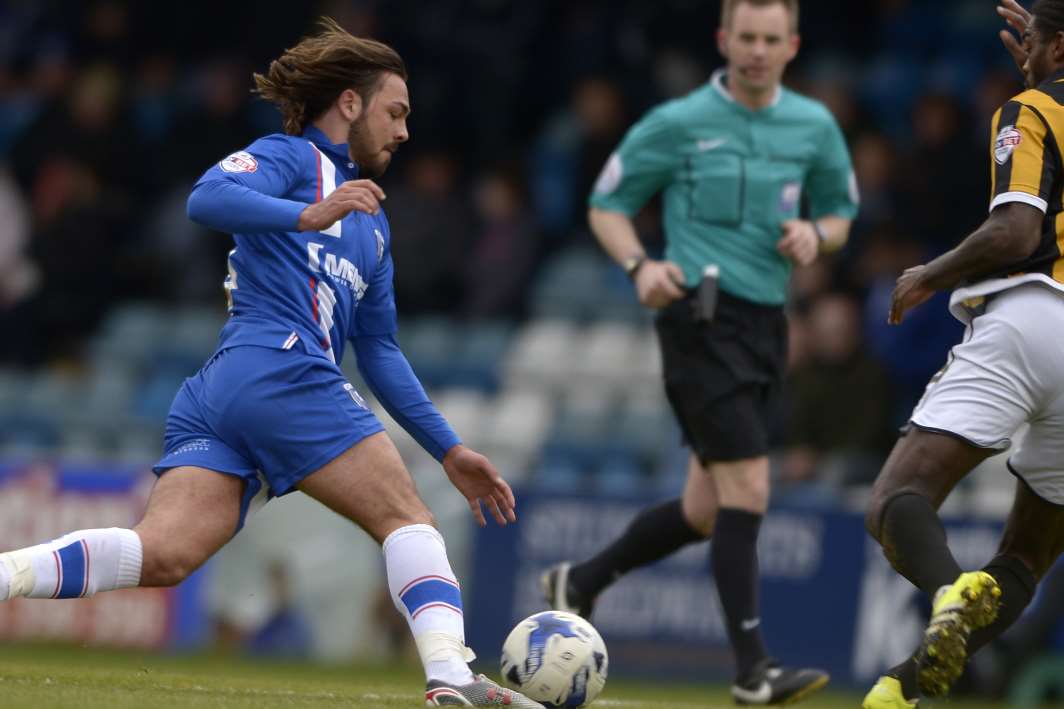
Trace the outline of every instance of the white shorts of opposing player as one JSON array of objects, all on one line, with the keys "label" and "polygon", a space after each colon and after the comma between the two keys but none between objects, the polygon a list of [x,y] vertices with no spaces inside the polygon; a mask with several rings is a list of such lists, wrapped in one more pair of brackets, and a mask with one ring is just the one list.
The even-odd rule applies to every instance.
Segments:
[{"label": "white shorts of opposing player", "polygon": [[933,377],[910,419],[917,428],[958,436],[972,445],[1002,452],[1012,446],[1012,438],[1023,424],[1029,423],[1029,431],[1008,459],[1009,470],[1024,480],[1037,495],[1055,504],[1064,504],[1064,293],[1036,283],[1027,283],[993,295],[986,307],[986,312],[973,318],[965,332],[964,341],[953,348],[944,368]]}]

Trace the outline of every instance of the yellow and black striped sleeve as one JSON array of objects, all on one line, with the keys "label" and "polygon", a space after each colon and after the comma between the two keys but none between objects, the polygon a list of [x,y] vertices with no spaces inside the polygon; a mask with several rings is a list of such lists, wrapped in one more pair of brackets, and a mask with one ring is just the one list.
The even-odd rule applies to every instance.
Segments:
[{"label": "yellow and black striped sleeve", "polygon": [[1026,203],[1046,212],[1051,196],[1052,185],[1058,168],[1054,147],[1054,140],[1043,117],[1036,108],[1014,100],[1005,104],[994,116],[990,150],[991,164],[991,211],[999,205],[1012,202]]}]

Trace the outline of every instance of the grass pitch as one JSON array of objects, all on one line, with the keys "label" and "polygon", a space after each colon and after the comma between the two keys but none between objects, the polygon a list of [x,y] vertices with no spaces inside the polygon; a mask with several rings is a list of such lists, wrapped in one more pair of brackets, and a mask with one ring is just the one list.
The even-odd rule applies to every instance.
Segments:
[{"label": "grass pitch", "polygon": [[[213,655],[175,656],[67,648],[12,646],[0,646],[0,707],[7,709],[238,709],[354,707],[361,709],[411,708],[423,705],[423,679],[418,668],[382,666],[329,666],[279,663]],[[629,709],[721,709],[733,706],[726,689],[718,686],[669,686],[612,680],[594,707]],[[820,709],[859,708],[861,696],[854,694],[822,692],[800,706]],[[927,706],[987,709],[1004,705],[958,702],[938,702]]]}]

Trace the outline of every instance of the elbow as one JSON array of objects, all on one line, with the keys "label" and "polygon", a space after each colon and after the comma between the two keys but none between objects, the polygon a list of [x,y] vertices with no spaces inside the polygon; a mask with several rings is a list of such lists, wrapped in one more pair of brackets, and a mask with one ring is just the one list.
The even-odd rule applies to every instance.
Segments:
[{"label": "elbow", "polygon": [[1025,260],[1035,253],[1042,240],[1041,230],[1026,228],[1020,229],[1003,226],[995,231],[995,239],[998,249],[1010,263],[1017,263]]},{"label": "elbow", "polygon": [[189,196],[186,206],[186,212],[189,219],[195,223],[203,224],[205,219],[205,206],[206,201],[201,189],[201,185],[197,184],[193,189]]}]

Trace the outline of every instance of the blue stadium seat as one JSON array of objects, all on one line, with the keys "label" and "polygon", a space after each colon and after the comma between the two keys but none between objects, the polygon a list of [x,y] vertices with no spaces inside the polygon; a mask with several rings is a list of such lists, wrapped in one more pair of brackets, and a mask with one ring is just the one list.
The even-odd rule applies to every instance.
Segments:
[{"label": "blue stadium seat", "polygon": [[401,323],[398,333],[398,340],[403,351],[417,375],[427,387],[445,387],[450,385],[451,368],[461,333],[453,321],[442,317],[424,317]]},{"label": "blue stadium seat", "polygon": [[514,330],[513,325],[503,322],[490,322],[472,325],[463,328],[462,336],[455,351],[451,353],[448,373],[446,379],[449,386],[473,388],[486,392],[495,392],[499,389],[501,364],[509,347]]}]

